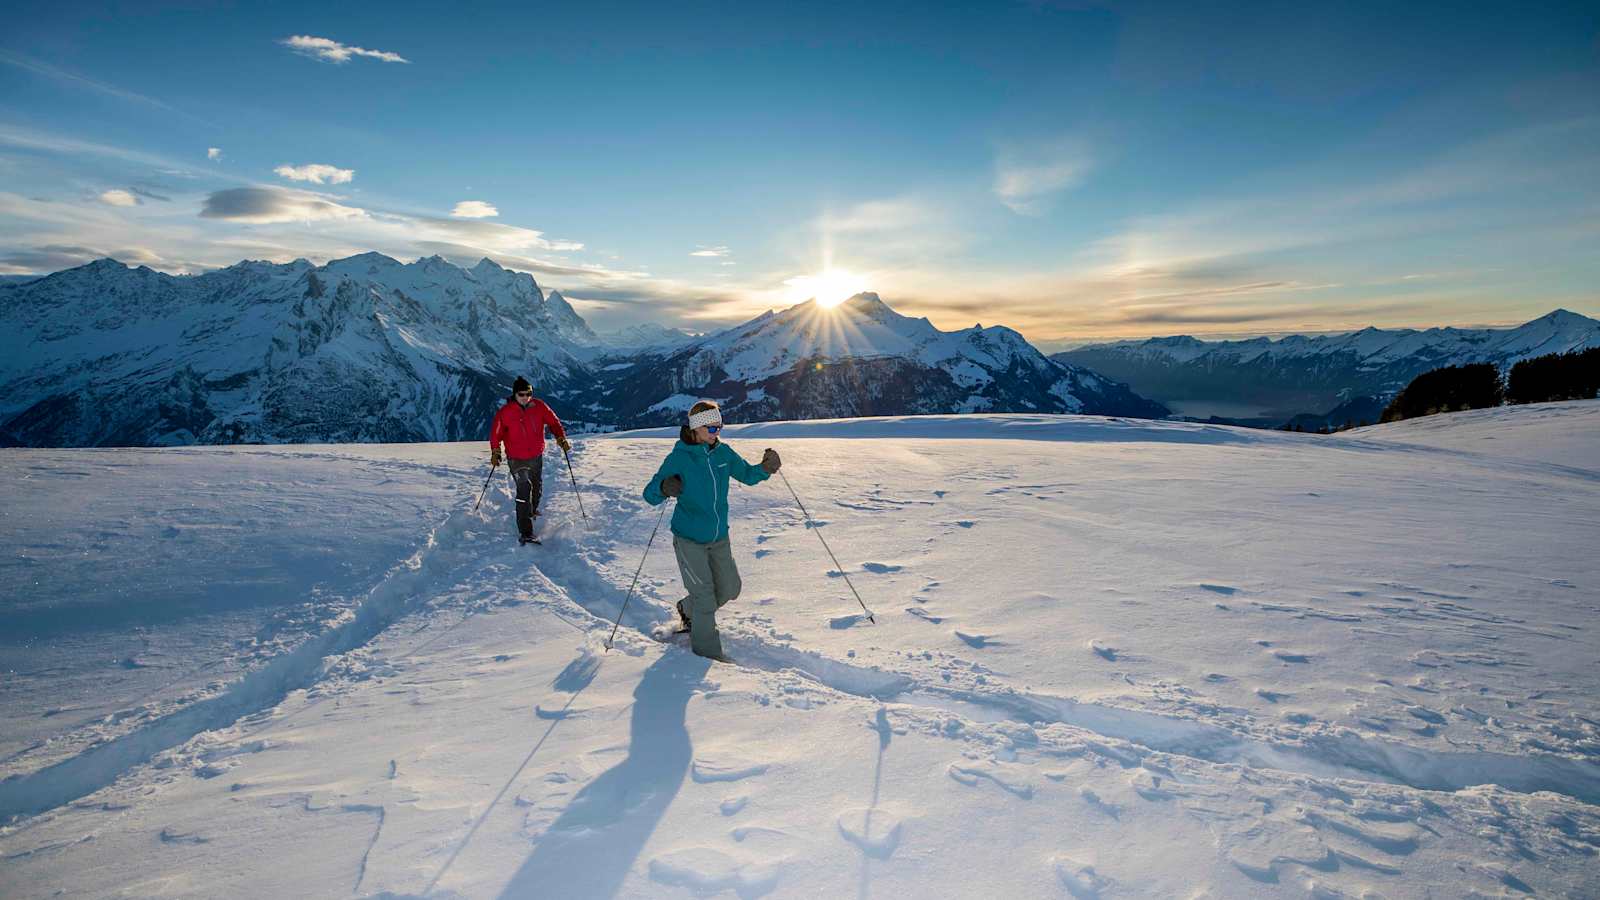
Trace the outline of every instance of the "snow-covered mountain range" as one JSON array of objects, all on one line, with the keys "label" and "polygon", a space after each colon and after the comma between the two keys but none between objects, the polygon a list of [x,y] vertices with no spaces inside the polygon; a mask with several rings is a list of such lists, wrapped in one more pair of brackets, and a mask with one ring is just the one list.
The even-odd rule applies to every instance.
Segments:
[{"label": "snow-covered mountain range", "polygon": [[172,276],[106,259],[18,286],[0,287],[0,319],[6,334],[6,352],[0,362],[0,431],[10,443],[41,446],[152,445],[192,443],[443,440],[478,434],[509,381],[521,372],[547,386],[565,386],[581,373],[599,339],[559,295],[545,296],[531,276],[507,271],[488,259],[467,270],[433,257],[407,264],[370,252],[317,267],[302,259],[285,265],[250,261],[199,276]]},{"label": "snow-covered mountain range", "polygon": [[199,276],[172,276],[106,259],[24,283],[0,284],[0,443],[31,446],[75,446],[448,440],[479,438],[515,375],[527,375],[562,417],[581,430],[675,422],[684,406],[703,395],[729,401],[743,420],[964,411],[1083,412],[1159,416],[1166,410],[1092,373],[1048,360],[1008,328],[977,328],[946,335],[927,322],[897,315],[874,296],[864,295],[829,313],[808,303],[705,337],[649,325],[598,335],[556,290],[546,294],[530,275],[507,270],[487,259],[467,269],[433,256],[406,265],[374,252],[316,265],[304,260],[284,264],[250,261]]},{"label": "snow-covered mountain range", "polygon": [[1223,417],[1265,419],[1272,425],[1303,413],[1323,413],[1339,405],[1358,406],[1365,398],[1380,405],[1420,373],[1446,365],[1489,362],[1505,368],[1522,359],[1600,346],[1600,321],[1560,309],[1511,329],[1430,328],[1425,330],[1369,328],[1349,334],[1206,342],[1187,335],[1091,345],[1053,355],[1053,359],[1086,367],[1129,384],[1134,390],[1173,406],[1178,412],[1206,417],[1221,408]]},{"label": "snow-covered mountain range", "polygon": [[603,402],[611,405],[626,428],[673,423],[701,396],[719,399],[731,420],[751,421],[956,412],[1053,412],[1159,417],[1168,412],[1119,384],[1080,367],[1050,360],[1010,328],[976,326],[955,332],[942,332],[925,319],[899,315],[873,293],[860,293],[830,309],[808,301],[781,312],[771,312],[662,356],[646,357],[633,366],[606,371]]}]

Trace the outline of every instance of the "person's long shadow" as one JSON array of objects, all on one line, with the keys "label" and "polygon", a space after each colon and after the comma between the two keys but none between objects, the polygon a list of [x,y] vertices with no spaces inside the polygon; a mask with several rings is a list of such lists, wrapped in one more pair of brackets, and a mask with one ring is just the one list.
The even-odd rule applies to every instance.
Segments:
[{"label": "person's long shadow", "polygon": [[680,787],[692,759],[692,747],[686,727],[686,706],[695,685],[702,681],[711,661],[686,653],[669,651],[645,671],[635,692],[628,757],[581,789],[547,831],[502,892],[503,900],[539,897],[612,898]]}]

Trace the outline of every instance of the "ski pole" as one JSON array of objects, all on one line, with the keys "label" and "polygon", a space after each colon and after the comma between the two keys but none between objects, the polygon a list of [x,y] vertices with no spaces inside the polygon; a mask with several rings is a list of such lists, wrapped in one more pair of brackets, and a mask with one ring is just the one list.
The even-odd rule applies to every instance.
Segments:
[{"label": "ski pole", "polygon": [[581,492],[576,481],[570,457],[570,453],[563,447],[563,451],[569,470],[569,474],[580,508],[586,526],[589,524],[581,495]]},{"label": "ski pole", "polygon": [[621,608],[612,632],[605,645],[606,653],[612,647],[622,616],[638,582],[644,564],[664,516],[667,504],[663,502],[661,512],[649,539],[640,563]]},{"label": "ski pole", "polygon": [[484,485],[477,502],[474,507],[474,512],[477,511],[486,493],[493,475],[497,468],[497,464],[491,466],[491,470],[485,481]]},{"label": "ski pole", "polygon": [[790,491],[793,498],[808,522],[811,526],[811,530],[818,536],[836,568],[844,578],[858,602],[866,613],[870,622],[875,625],[875,619],[872,613],[865,605],[849,578],[847,573],[834,554],[819,529],[786,477],[780,470],[778,473]]}]

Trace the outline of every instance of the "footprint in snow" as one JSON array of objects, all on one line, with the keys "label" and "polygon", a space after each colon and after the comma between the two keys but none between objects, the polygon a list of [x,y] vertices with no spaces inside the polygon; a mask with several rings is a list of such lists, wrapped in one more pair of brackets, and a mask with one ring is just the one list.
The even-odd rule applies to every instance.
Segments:
[{"label": "footprint in snow", "polygon": [[1141,767],[1127,775],[1129,786],[1143,799],[1154,802],[1176,799],[1180,794],[1167,786],[1168,780],[1159,775]]},{"label": "footprint in snow", "polygon": [[770,555],[774,552],[769,549],[757,549],[753,554],[755,558],[760,559]]},{"label": "footprint in snow", "polygon": [[737,827],[731,830],[730,835],[735,841],[743,843],[751,837],[772,838],[788,838],[790,833],[781,829],[762,825],[748,825]]},{"label": "footprint in snow", "polygon": [[863,569],[868,572],[876,574],[884,574],[898,572],[902,570],[904,566],[877,562],[867,562],[863,564]]},{"label": "footprint in snow", "polygon": [[1010,773],[998,764],[981,764],[951,763],[947,769],[947,773],[956,782],[975,787],[982,780],[987,780],[1008,792],[1022,799],[1031,799],[1035,790],[1032,784]]},{"label": "footprint in snow", "polygon": [[774,890],[780,880],[782,861],[745,862],[711,847],[689,847],[660,854],[649,861],[649,875],[652,880],[665,885],[688,888],[696,893],[706,895],[731,890],[741,897],[761,896]]},{"label": "footprint in snow", "polygon": [[944,617],[932,614],[918,607],[906,608],[906,612],[916,617],[932,624],[938,624],[944,622]]},{"label": "footprint in snow", "polygon": [[1283,662],[1298,664],[1310,663],[1311,656],[1308,654],[1282,649],[1272,650],[1272,655]]},{"label": "footprint in snow", "polygon": [[1414,717],[1423,721],[1433,724],[1446,724],[1446,719],[1442,715],[1428,708],[1417,706],[1407,707],[1407,712]]},{"label": "footprint in snow", "polygon": [[981,633],[963,631],[957,628],[952,634],[968,645],[975,648],[982,648],[990,646],[1001,646],[1002,642],[995,640],[994,636]]},{"label": "footprint in snow", "polygon": [[1087,648],[1096,655],[1108,661],[1116,661],[1118,658],[1118,650],[1110,646],[1100,639],[1090,639],[1087,643]]},{"label": "footprint in snow", "polygon": [[864,614],[847,614],[830,618],[829,623],[830,628],[837,630],[841,630],[850,628],[861,622],[867,620]]},{"label": "footprint in snow", "polygon": [[1388,822],[1374,820],[1371,816],[1358,813],[1353,817],[1331,810],[1324,811],[1307,808],[1300,813],[1301,820],[1321,831],[1332,831],[1361,842],[1377,850],[1395,856],[1409,855],[1419,848],[1424,830],[1413,822],[1406,820]]},{"label": "footprint in snow", "polygon": [[1231,596],[1237,593],[1238,589],[1230,586],[1206,583],[1200,583],[1200,588],[1211,592],[1227,596]]},{"label": "footprint in snow", "polygon": [[887,859],[896,851],[902,835],[902,820],[897,816],[880,808],[852,808],[840,812],[837,822],[839,830],[844,838],[854,844],[867,856],[879,859]]},{"label": "footprint in snow", "polygon": [[1058,856],[1052,862],[1058,881],[1067,892],[1077,900],[1095,900],[1112,884],[1110,880],[1096,873],[1094,867],[1064,856]]},{"label": "footprint in snow", "polygon": [[1079,789],[1079,794],[1087,805],[1094,809],[1105,814],[1114,819],[1120,818],[1120,807],[1106,801],[1090,788],[1085,786]]},{"label": "footprint in snow", "polygon": [[712,758],[700,757],[694,760],[691,773],[692,779],[698,783],[729,782],[737,781],[763,774],[769,770],[770,764],[740,759],[716,757]]}]

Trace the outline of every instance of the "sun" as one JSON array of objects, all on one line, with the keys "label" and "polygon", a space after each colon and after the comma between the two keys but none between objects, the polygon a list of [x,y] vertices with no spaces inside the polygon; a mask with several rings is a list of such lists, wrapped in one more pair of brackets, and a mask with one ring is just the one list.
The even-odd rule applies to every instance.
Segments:
[{"label": "sun", "polygon": [[859,276],[842,269],[829,268],[814,275],[796,277],[784,282],[790,289],[791,297],[796,300],[814,299],[820,308],[832,308],[865,289],[865,281]]}]

